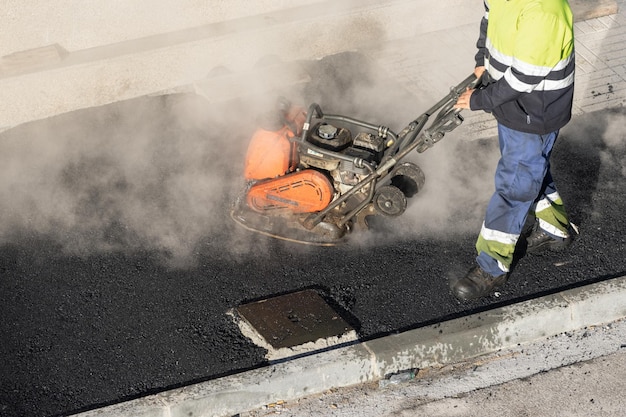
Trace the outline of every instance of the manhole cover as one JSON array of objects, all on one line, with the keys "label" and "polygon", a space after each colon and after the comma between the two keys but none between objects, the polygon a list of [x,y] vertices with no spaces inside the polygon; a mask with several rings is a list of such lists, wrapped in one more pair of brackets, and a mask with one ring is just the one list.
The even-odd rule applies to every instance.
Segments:
[{"label": "manhole cover", "polygon": [[275,349],[291,348],[308,343],[330,338],[341,338],[348,333],[354,334],[353,340],[357,336],[352,328],[334,309],[329,306],[315,290],[304,290],[297,292],[283,295],[242,305],[236,308],[238,315],[249,324],[256,333],[263,338],[265,342]]}]

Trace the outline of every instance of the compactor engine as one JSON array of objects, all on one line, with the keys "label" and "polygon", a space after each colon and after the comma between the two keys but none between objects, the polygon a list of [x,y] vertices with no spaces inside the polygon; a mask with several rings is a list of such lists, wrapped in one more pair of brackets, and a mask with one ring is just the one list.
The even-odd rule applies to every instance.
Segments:
[{"label": "compactor engine", "polygon": [[[412,151],[423,152],[464,121],[458,109],[452,107],[458,97],[467,87],[476,83],[476,78],[472,75],[451,90],[449,94],[397,134],[387,127],[340,115],[324,114],[319,105],[312,103],[307,111],[283,99],[279,100],[277,109],[252,136],[246,155],[244,175],[246,182],[245,190],[234,205],[231,216],[241,225],[251,230],[282,239],[318,245],[335,245],[355,228],[367,229],[369,216],[399,216],[406,210],[408,199],[414,196],[424,186],[425,176],[421,169],[412,162],[400,162]],[[438,111],[434,121],[424,130],[430,116]]]}]

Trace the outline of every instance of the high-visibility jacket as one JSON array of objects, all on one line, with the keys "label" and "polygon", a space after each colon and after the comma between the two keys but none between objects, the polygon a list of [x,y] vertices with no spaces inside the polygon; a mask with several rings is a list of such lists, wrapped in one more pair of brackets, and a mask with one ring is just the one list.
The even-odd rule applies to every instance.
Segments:
[{"label": "high-visibility jacket", "polygon": [[485,65],[487,72],[487,84],[485,88],[476,90],[471,96],[470,105],[471,110],[484,110],[493,114],[498,121],[509,128],[529,133],[544,134],[560,129],[570,120],[574,87],[574,73],[575,63],[573,21],[572,13],[567,0],[485,0],[485,14],[481,22],[481,34],[477,43],[476,66]]}]

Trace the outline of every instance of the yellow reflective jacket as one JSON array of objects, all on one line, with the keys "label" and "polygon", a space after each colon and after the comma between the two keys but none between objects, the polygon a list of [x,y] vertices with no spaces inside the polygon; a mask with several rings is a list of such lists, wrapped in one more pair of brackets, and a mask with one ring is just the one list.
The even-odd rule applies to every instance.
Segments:
[{"label": "yellow reflective jacket", "polygon": [[530,133],[544,134],[560,129],[570,120],[571,116],[574,82],[575,57],[572,13],[567,0],[485,0],[485,15],[481,23],[481,34],[477,43],[476,66],[485,65],[487,72],[485,87],[474,92],[471,97],[470,106],[472,110],[483,110],[493,113],[498,121],[509,128]]}]

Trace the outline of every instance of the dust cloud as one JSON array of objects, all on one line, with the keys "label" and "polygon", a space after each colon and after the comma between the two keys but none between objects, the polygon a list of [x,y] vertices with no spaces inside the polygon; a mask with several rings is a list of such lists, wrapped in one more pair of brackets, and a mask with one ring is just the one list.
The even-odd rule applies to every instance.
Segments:
[{"label": "dust cloud", "polygon": [[[158,97],[145,97],[96,108],[87,109],[23,125],[0,134],[0,213],[0,243],[4,244],[22,240],[29,236],[42,237],[58,243],[64,252],[83,256],[114,251],[159,250],[170,263],[180,266],[189,265],[202,246],[217,244],[234,254],[268,251],[264,241],[233,224],[229,216],[230,205],[243,186],[243,160],[247,143],[259,119],[271,108],[275,97],[270,95],[210,104],[202,97],[193,93]],[[393,237],[435,236],[464,228],[468,217],[473,230],[480,226],[476,219],[489,195],[482,189],[491,186],[490,156],[469,147],[463,149],[463,141],[451,134],[426,153],[410,157],[426,172],[426,187],[412,201],[401,221],[389,218]],[[416,110],[416,98],[391,80],[359,54],[346,54],[308,63],[310,82],[277,92],[305,106],[315,100],[329,112],[344,114],[389,126],[398,131],[424,110]]]},{"label": "dust cloud", "polygon": [[[388,126],[397,132],[432,105],[430,101],[412,94],[385,70],[363,55],[351,52],[298,63],[305,73],[307,82],[290,85],[273,92],[247,91],[247,96],[223,102],[211,102],[199,95],[189,93],[155,97],[143,97],[96,108],[86,109],[15,127],[0,134],[0,245],[48,238],[60,246],[62,253],[87,256],[116,251],[158,250],[173,265],[183,267],[193,262],[196,254],[215,244],[234,255],[252,252],[268,252],[264,240],[234,225],[229,216],[230,206],[243,186],[243,161],[248,141],[258,121],[271,107],[279,95],[304,106],[316,101],[329,113],[337,113]],[[390,238],[434,237],[466,230],[479,230],[482,214],[492,187],[492,175],[498,153],[489,142],[479,146],[470,145],[452,132],[432,149],[410,157],[426,174],[426,187],[411,201],[408,211],[398,219],[390,219]],[[257,84],[262,87],[265,81],[261,77]]]},{"label": "dust cloud", "polygon": [[468,142],[453,133],[428,151],[430,155],[423,154],[417,161],[426,175],[426,182],[422,191],[415,197],[407,211],[407,217],[411,219],[414,225],[410,230],[417,235],[433,237],[448,237],[469,232],[479,232],[486,207],[490,197],[494,190],[494,182],[493,177],[499,157],[499,152],[496,140],[490,139]]},{"label": "dust cloud", "polygon": [[615,164],[623,177],[626,177],[626,156],[624,156],[624,152],[626,149],[626,113],[622,112],[614,112],[608,114],[605,125],[606,127],[602,137],[604,143],[607,147],[609,151],[604,151],[600,154],[605,163]]},{"label": "dust cloud", "polygon": [[33,235],[50,239],[61,245],[64,251],[84,256],[105,251],[153,249],[165,251],[173,262],[181,262],[190,257],[198,242],[222,222],[221,216],[230,186],[233,167],[239,165],[238,158],[229,159],[241,152],[235,131],[227,130],[232,118],[212,112],[199,96],[177,96],[142,98],[77,112],[23,125],[3,133],[0,138],[0,210],[2,217],[0,224],[0,243],[18,241]]}]

